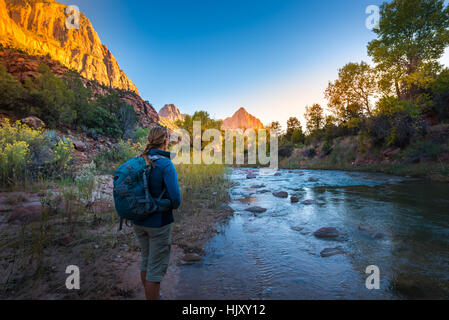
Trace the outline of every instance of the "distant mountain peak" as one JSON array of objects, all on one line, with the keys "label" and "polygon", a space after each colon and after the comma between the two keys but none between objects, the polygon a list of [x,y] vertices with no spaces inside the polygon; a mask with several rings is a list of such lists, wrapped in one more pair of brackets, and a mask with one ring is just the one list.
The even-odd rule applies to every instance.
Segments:
[{"label": "distant mountain peak", "polygon": [[183,121],[185,117],[180,111],[175,104],[166,104],[159,112],[159,116],[164,118],[170,121],[175,122],[179,120]]},{"label": "distant mountain peak", "polygon": [[244,130],[249,129],[263,129],[264,127],[261,121],[253,115],[249,114],[247,110],[243,106],[236,111],[233,116],[224,120],[222,127],[223,130],[230,129],[240,129]]}]

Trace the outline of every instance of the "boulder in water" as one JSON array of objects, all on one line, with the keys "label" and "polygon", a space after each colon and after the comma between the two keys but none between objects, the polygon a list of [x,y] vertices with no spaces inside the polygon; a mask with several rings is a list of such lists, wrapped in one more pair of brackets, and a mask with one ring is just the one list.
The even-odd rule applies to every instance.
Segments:
[{"label": "boulder in water", "polygon": [[252,173],[248,174],[246,178],[249,179],[256,179],[257,177],[257,175]]},{"label": "boulder in water", "polygon": [[336,255],[345,254],[347,253],[342,247],[338,246],[339,247],[331,248],[327,248],[321,251],[320,255],[322,256],[320,257],[330,257]]},{"label": "boulder in water", "polygon": [[202,260],[202,257],[199,255],[195,253],[187,253],[189,254],[185,254],[182,258],[182,262],[183,260],[184,264],[191,265],[189,264],[194,264]]},{"label": "boulder in water", "polygon": [[335,238],[340,236],[340,235],[339,231],[335,228],[331,227],[324,227],[314,232],[314,236],[318,238]]},{"label": "boulder in water", "polygon": [[253,189],[258,189],[266,187],[266,186],[262,184],[260,185],[254,185],[250,187]]},{"label": "boulder in water", "polygon": [[291,196],[290,200],[291,200],[292,203],[298,203],[299,202],[299,198],[295,196]]},{"label": "boulder in water", "polygon": [[308,200],[303,201],[302,204],[305,205],[313,205],[317,203],[315,200],[308,199]]},{"label": "boulder in water", "polygon": [[272,194],[276,197],[281,198],[286,198],[284,199],[288,198],[289,194],[288,196],[288,192],[282,191],[280,192],[275,192]]},{"label": "boulder in water", "polygon": [[257,214],[258,213],[263,213],[267,211],[267,210],[268,209],[257,206],[254,206],[256,207],[251,207],[244,210],[250,212]]},{"label": "boulder in water", "polygon": [[268,190],[264,189],[266,190],[261,190],[256,193],[261,194],[269,193],[272,191]]},{"label": "boulder in water", "polygon": [[319,181],[319,179],[314,177],[311,177],[307,180],[310,182],[315,182]]},{"label": "boulder in water", "polygon": [[376,239],[381,239],[385,238],[385,234],[381,232],[378,232],[374,234],[373,238]]}]

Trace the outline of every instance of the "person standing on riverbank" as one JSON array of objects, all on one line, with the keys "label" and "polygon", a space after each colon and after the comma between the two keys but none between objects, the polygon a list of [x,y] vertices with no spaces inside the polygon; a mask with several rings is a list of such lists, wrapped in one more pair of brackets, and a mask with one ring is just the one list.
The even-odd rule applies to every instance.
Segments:
[{"label": "person standing on riverbank", "polygon": [[141,280],[145,290],[145,295],[147,300],[159,300],[160,296],[160,284],[166,274],[169,263],[171,247],[172,233],[174,218],[172,210],[180,208],[181,202],[181,195],[178,183],[178,179],[176,170],[170,158],[170,154],[167,150],[169,141],[168,132],[166,128],[157,126],[150,129],[146,149],[141,155],[151,157],[158,156],[158,160],[153,162],[154,167],[148,181],[150,193],[152,197],[159,198],[162,194],[162,198],[170,201],[169,209],[154,214],[146,220],[142,221],[133,221],[134,230],[141,248],[142,259],[141,268]]}]

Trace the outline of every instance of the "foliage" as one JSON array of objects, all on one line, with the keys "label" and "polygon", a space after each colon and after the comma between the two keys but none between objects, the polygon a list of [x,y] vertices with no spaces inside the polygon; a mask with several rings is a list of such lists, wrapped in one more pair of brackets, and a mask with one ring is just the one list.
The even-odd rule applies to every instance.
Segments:
[{"label": "foliage", "polygon": [[96,155],[94,161],[97,168],[101,171],[109,173],[113,171],[120,165],[139,154],[143,151],[143,145],[139,142],[133,142],[130,140],[121,140],[110,150],[104,149]]},{"label": "foliage", "polygon": [[384,87],[394,88],[399,99],[413,99],[417,93],[420,85],[414,78],[420,78],[419,72],[422,76],[423,65],[427,63],[435,63],[443,54],[446,47],[449,43],[449,9],[444,4],[444,0],[396,0],[384,3],[381,7],[379,28],[374,30],[379,38],[370,42],[368,46],[368,53],[373,59],[382,75]]},{"label": "foliage", "polygon": [[301,124],[299,120],[295,117],[291,117],[287,122],[287,128],[285,136],[285,139],[290,142],[296,144],[304,143],[305,137],[303,133]]},{"label": "foliage", "polygon": [[325,118],[324,117],[324,111],[322,107],[318,104],[314,104],[310,107],[306,105],[306,112],[304,116],[305,116],[307,124],[306,123],[307,131],[309,134],[313,134],[314,132],[318,131],[323,127]]},{"label": "foliage", "polygon": [[27,114],[36,116],[45,122],[48,128],[54,128],[62,126],[80,129],[88,133],[93,137],[106,136],[116,138],[128,139],[133,137],[135,126],[137,122],[137,116],[132,106],[123,102],[120,97],[119,90],[105,89],[108,94],[98,96],[93,99],[91,91],[85,87],[80,75],[72,71],[61,77],[55,76],[47,65],[41,64],[36,71],[41,75],[36,78],[27,79],[23,85],[7,72],[3,65],[0,66],[0,108],[17,117],[22,117]]},{"label": "foliage", "polygon": [[48,134],[42,129],[33,129],[19,122],[11,124],[9,119],[3,119],[0,128],[0,184],[3,186],[10,186],[14,184],[26,182],[29,179],[33,179],[37,178],[41,175],[52,176],[63,174],[73,157],[73,146],[69,139],[55,139],[52,133]]},{"label": "foliage", "polygon": [[329,106],[335,115],[341,122],[350,121],[354,118],[366,114],[371,116],[371,100],[376,94],[377,90],[376,71],[364,62],[359,63],[349,63],[339,70],[339,78],[334,82],[330,82],[325,92],[325,96],[329,101]]},{"label": "foliage", "polygon": [[24,103],[23,99],[24,95],[24,90],[22,86],[12,75],[8,73],[4,66],[0,62],[0,109],[10,111],[18,110],[16,111],[24,112]]}]

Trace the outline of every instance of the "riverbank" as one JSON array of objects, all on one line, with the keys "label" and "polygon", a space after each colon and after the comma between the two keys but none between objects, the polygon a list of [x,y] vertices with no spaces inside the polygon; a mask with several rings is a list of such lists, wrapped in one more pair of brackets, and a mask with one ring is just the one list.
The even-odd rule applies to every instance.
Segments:
[{"label": "riverbank", "polygon": [[[1,299],[135,299],[144,299],[139,277],[140,249],[131,228],[125,227],[122,232],[118,232],[118,223],[112,200],[112,177],[108,175],[94,177],[94,183],[84,183],[82,188],[78,188],[69,181],[37,183],[29,186],[23,191],[0,193],[0,263]],[[175,212],[176,222],[174,229],[172,257],[167,276],[162,286],[162,294],[167,300],[173,295],[177,281],[177,265],[182,264],[190,264],[201,259],[204,243],[215,234],[217,225],[234,213],[224,204],[228,202],[230,183],[226,176],[226,168],[210,166],[177,167],[182,191],[183,203],[180,209]],[[80,268],[81,286],[80,290],[72,291],[67,290],[65,283],[67,277],[66,268],[70,265],[76,265]],[[90,176],[86,171],[78,176]]]},{"label": "riverbank", "polygon": [[443,182],[449,182],[449,125],[433,126],[426,137],[403,148],[393,147],[380,147],[375,145],[359,136],[342,137],[335,139],[330,143],[322,142],[298,148],[291,148],[280,161],[280,167],[286,169],[296,169],[303,168],[321,170],[338,170],[364,172],[378,172],[407,177],[423,178],[434,181]]}]

